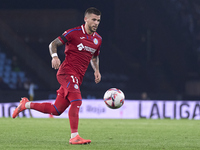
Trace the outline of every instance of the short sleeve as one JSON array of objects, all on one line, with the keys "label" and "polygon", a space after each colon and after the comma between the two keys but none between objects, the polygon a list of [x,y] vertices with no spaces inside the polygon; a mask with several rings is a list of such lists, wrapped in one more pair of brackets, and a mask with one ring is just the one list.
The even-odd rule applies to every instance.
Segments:
[{"label": "short sleeve", "polygon": [[65,31],[62,35],[57,38],[64,44],[69,41],[70,41],[71,38],[69,32],[70,34],[70,30],[66,30],[68,31]]},{"label": "short sleeve", "polygon": [[99,47],[98,47],[96,51],[93,55],[94,56],[98,56],[100,54],[100,50],[102,42],[102,39],[100,39]]},{"label": "short sleeve", "polygon": [[100,49],[101,45],[100,45],[96,52],[92,55],[94,56],[98,56],[100,53]]}]

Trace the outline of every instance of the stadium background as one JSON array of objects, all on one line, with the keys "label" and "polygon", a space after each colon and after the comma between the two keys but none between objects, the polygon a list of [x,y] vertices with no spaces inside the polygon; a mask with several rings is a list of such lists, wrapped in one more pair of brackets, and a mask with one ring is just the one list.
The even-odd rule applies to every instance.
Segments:
[{"label": "stadium background", "polygon": [[[156,0],[152,1],[144,0],[108,0],[89,0],[85,1],[81,0],[75,0],[71,1],[63,0],[45,0],[41,1],[25,0],[1,0],[0,5],[0,102],[16,102],[23,96],[28,96],[28,86],[32,81],[36,86],[34,100],[53,99],[59,86],[55,77],[56,71],[51,68],[51,59],[48,48],[49,43],[67,29],[83,24],[83,15],[85,10],[89,7],[93,6],[99,9],[102,13],[102,20],[97,32],[103,37],[103,43],[101,48],[100,61],[100,68],[102,76],[102,82],[96,85],[94,81],[93,71],[90,65],[87,71],[81,89],[83,98],[102,98],[104,93],[108,88],[115,87],[121,89],[125,94],[127,99],[141,99],[141,93],[146,92],[149,99],[156,100],[198,100],[200,95],[200,80],[199,76],[200,54],[200,25],[200,2],[197,0]],[[64,60],[64,47],[61,47],[58,52],[60,58]]]}]

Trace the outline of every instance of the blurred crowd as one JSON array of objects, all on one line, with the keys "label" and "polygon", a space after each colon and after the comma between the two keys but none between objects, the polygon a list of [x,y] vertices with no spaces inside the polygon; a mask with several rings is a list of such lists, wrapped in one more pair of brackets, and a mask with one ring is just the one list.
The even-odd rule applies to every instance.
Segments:
[{"label": "blurred crowd", "polygon": [[165,6],[167,12],[171,17],[173,21],[177,24],[178,27],[182,29],[183,32],[182,33],[183,36],[188,39],[189,45],[190,43],[194,51],[196,51],[198,56],[197,58],[198,60],[196,61],[200,62],[200,1],[198,0],[166,0],[162,2],[166,7]]}]

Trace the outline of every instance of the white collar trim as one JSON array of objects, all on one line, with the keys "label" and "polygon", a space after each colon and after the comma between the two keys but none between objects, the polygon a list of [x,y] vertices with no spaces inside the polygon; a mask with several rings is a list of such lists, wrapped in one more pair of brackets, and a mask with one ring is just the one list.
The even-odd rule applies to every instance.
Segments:
[{"label": "white collar trim", "polygon": [[[86,32],[82,24],[81,26],[83,34],[86,34]],[[95,36],[95,32],[94,31],[93,36]]]},{"label": "white collar trim", "polygon": [[81,25],[82,31],[84,35],[85,33],[85,31],[83,25]]}]

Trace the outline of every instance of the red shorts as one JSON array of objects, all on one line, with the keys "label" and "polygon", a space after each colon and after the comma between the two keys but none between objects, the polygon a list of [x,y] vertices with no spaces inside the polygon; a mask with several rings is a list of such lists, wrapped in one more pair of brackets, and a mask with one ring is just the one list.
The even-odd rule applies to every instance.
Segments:
[{"label": "red shorts", "polygon": [[[69,99],[69,101],[72,101],[78,99],[82,99],[80,90],[80,86],[81,82],[79,77],[74,75],[57,75],[57,79],[61,86],[60,87],[57,91],[57,93],[64,97],[65,98]],[[68,97],[68,93],[73,93],[74,96],[72,96]],[[69,94],[71,95],[73,94]]]}]

